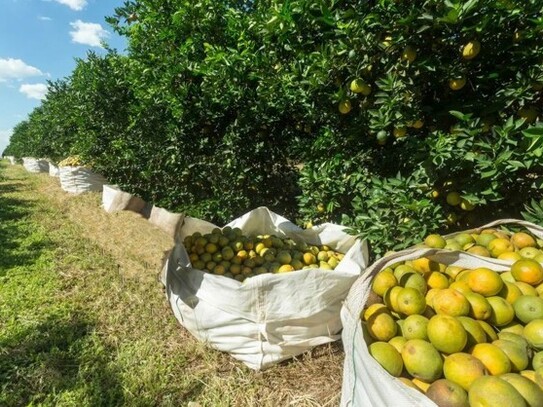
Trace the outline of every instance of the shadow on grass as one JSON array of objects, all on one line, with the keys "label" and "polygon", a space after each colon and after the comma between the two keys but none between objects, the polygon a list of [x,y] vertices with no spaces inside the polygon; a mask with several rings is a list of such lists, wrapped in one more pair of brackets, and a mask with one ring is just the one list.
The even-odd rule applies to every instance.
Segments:
[{"label": "shadow on grass", "polygon": [[27,266],[33,264],[37,261],[44,249],[50,245],[45,236],[36,233],[36,228],[30,220],[30,216],[35,209],[35,202],[18,197],[18,194],[28,190],[28,186],[23,182],[13,182],[13,180],[7,180],[0,172],[0,248],[2,248],[2,254],[0,257],[0,276],[4,275],[8,269],[19,266]]},{"label": "shadow on grass", "polygon": [[54,405],[73,402],[77,405],[102,406],[113,406],[122,405],[124,400],[122,387],[115,372],[110,368],[108,356],[115,352],[106,347],[93,332],[93,326],[80,320],[68,320],[57,317],[51,317],[37,326],[0,339],[0,401],[0,405],[21,406],[31,403]]}]

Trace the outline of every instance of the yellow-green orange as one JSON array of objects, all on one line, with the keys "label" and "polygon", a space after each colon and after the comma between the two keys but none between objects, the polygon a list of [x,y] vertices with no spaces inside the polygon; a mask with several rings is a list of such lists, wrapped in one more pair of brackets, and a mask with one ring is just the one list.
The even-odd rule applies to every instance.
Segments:
[{"label": "yellow-green orange", "polygon": [[435,347],[430,343],[420,339],[413,339],[406,342],[401,353],[405,368],[410,375],[426,382],[431,382],[436,380],[441,377],[443,370],[443,361],[441,356]]},{"label": "yellow-green orange", "polygon": [[511,372],[519,372],[526,369],[530,362],[529,356],[527,348],[515,342],[503,339],[499,339],[492,342],[492,344],[500,348],[507,356],[511,363]]},{"label": "yellow-green orange", "polygon": [[505,353],[497,346],[490,343],[481,343],[474,346],[471,350],[471,355],[480,360],[490,374],[495,376],[511,372],[511,362]]},{"label": "yellow-green orange", "polygon": [[504,284],[501,291],[497,295],[505,299],[508,303],[513,304],[519,298],[523,295],[521,290],[520,289],[517,285],[513,283],[508,281],[504,281]]},{"label": "yellow-green orange", "polygon": [[399,282],[402,287],[410,287],[419,290],[421,294],[425,295],[427,291],[427,284],[425,278],[420,274],[415,272],[413,273],[406,273],[401,277]]},{"label": "yellow-green orange", "polygon": [[525,326],[523,331],[523,335],[534,349],[539,350],[543,350],[543,319],[536,319],[531,321]]},{"label": "yellow-green orange", "polygon": [[449,205],[454,206],[455,206],[460,204],[462,199],[459,193],[452,191],[454,192],[449,192],[446,197],[446,201]]},{"label": "yellow-green orange", "polygon": [[381,303],[374,303],[365,308],[361,315],[363,320],[366,321],[370,318],[369,317],[375,313],[389,313],[390,315],[390,311],[385,304]]},{"label": "yellow-green orange", "polygon": [[369,345],[369,352],[373,358],[375,358],[380,365],[391,375],[396,377],[400,375],[403,369],[403,360],[399,352],[390,344],[386,342],[379,341],[373,343]]},{"label": "yellow-green orange", "polygon": [[439,379],[431,384],[425,393],[427,397],[439,406],[456,407],[468,407],[468,394],[461,386],[453,381],[445,379]]},{"label": "yellow-green orange", "polygon": [[440,249],[445,247],[446,243],[445,239],[441,236],[437,234],[431,234],[426,237],[424,241],[425,245],[431,248],[440,248]]},{"label": "yellow-green orange", "polygon": [[437,271],[433,271],[429,273],[428,273],[426,277],[426,279],[427,287],[431,289],[432,288],[437,288],[441,289],[450,287],[449,286],[449,279],[447,275],[443,273]]},{"label": "yellow-green orange", "polygon": [[467,292],[463,294],[468,301],[470,305],[469,316],[475,319],[486,320],[491,316],[491,309],[490,305],[484,296],[480,294],[473,292]]},{"label": "yellow-green orange", "polygon": [[407,341],[407,339],[403,336],[396,336],[392,338],[387,342],[391,345],[399,352],[401,353],[402,350],[404,345]]},{"label": "yellow-green orange", "polygon": [[537,243],[535,239],[530,235],[528,233],[522,232],[517,232],[512,235],[510,239],[511,242],[516,248],[521,249],[525,247],[537,247]]},{"label": "yellow-green orange", "polygon": [[506,252],[510,252],[514,251],[514,247],[510,240],[505,238],[498,238],[491,241],[488,245],[488,249],[492,257],[497,257],[502,254]]},{"label": "yellow-green orange", "polygon": [[388,289],[387,289],[383,297],[383,300],[387,307],[393,311],[398,312],[399,312],[398,303],[398,296],[399,292],[403,289],[401,286],[395,286]]},{"label": "yellow-green orange", "polygon": [[439,291],[433,298],[433,307],[437,314],[443,314],[453,316],[468,315],[470,310],[470,304],[464,295],[454,289],[447,288]]},{"label": "yellow-green orange", "polygon": [[498,335],[494,329],[490,324],[485,321],[481,320],[476,320],[483,329],[484,330],[486,335],[487,335],[487,341],[492,341],[498,339]]},{"label": "yellow-green orange", "polygon": [[372,290],[381,297],[382,297],[388,288],[396,286],[399,283],[393,273],[392,269],[385,269],[376,275],[372,282]]},{"label": "yellow-green orange", "polygon": [[386,313],[375,313],[369,317],[367,321],[367,328],[370,335],[375,339],[381,341],[387,341],[396,335],[397,330],[397,326],[395,320],[390,314]]},{"label": "yellow-green orange", "polygon": [[501,379],[506,381],[514,387],[521,395],[530,407],[539,407],[543,406],[543,390],[537,384],[533,382],[529,379],[518,374],[513,373],[509,373],[500,376]]},{"label": "yellow-green orange", "polygon": [[538,262],[532,259],[522,259],[517,261],[512,265],[511,269],[511,273],[515,279],[515,280],[519,281],[524,282],[533,286],[537,285],[543,281],[543,266]]},{"label": "yellow-green orange", "polygon": [[527,407],[526,402],[520,393],[510,384],[501,378],[493,376],[483,376],[476,379],[470,388],[468,396],[469,398],[470,407],[496,407],[500,406],[517,407]]},{"label": "yellow-green orange", "polygon": [[543,319],[543,298],[536,296],[520,296],[513,304],[513,306],[517,319],[526,324],[535,319]]},{"label": "yellow-green orange", "polygon": [[450,355],[445,358],[443,366],[443,373],[445,378],[460,385],[464,390],[468,391],[475,380],[476,379],[486,374],[486,369],[482,362],[468,353],[459,352]]},{"label": "yellow-green orange", "polygon": [[482,327],[476,320],[469,317],[461,316],[456,317],[464,328],[467,334],[467,343],[465,348],[470,348],[478,343],[482,343],[487,342],[487,336],[484,329]]},{"label": "yellow-green orange", "polygon": [[462,324],[458,319],[448,315],[439,315],[439,314],[432,317],[429,321],[427,327],[427,334],[430,342],[439,351],[449,354],[462,351],[467,343],[467,333]]},{"label": "yellow-green orange", "polygon": [[491,308],[491,314],[488,320],[492,325],[500,327],[509,324],[513,319],[515,315],[512,305],[507,302],[504,298],[497,296],[492,296],[486,298]]},{"label": "yellow-green orange", "polygon": [[499,293],[503,286],[503,281],[500,277],[498,273],[488,268],[482,267],[471,270],[467,279],[468,284],[470,288],[473,292],[478,293],[486,297],[495,295]]},{"label": "yellow-green orange", "polygon": [[424,295],[417,289],[410,287],[405,287],[400,290],[397,295],[397,302],[398,312],[407,315],[419,314],[423,313],[426,307],[426,303]]},{"label": "yellow-green orange", "polygon": [[481,49],[481,45],[479,41],[475,40],[469,42],[463,47],[462,51],[462,55],[464,59],[470,60],[474,58],[479,54]]},{"label": "yellow-green orange", "polygon": [[[466,82],[466,78],[464,77],[460,77],[458,78],[454,78],[449,80],[449,85],[450,89],[455,91],[458,90],[462,89],[465,86]],[[458,204],[454,204],[457,205],[462,201],[458,201]]]},{"label": "yellow-green orange", "polygon": [[428,339],[427,332],[427,327],[429,320],[425,317],[421,315],[414,314],[409,316],[405,319],[402,327],[402,331],[403,335],[407,340],[414,339]]}]

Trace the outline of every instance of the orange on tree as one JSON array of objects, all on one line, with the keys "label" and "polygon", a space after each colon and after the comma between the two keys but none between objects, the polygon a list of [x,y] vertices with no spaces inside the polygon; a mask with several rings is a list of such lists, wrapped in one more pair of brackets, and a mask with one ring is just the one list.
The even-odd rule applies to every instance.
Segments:
[{"label": "orange on tree", "polygon": [[479,41],[475,40],[473,40],[464,45],[462,49],[462,57],[467,60],[470,60],[474,58],[479,54],[481,49],[481,45]]},{"label": "orange on tree", "polygon": [[411,63],[414,62],[417,56],[417,53],[414,47],[408,45],[408,46],[405,47],[402,53],[402,59],[407,61]]},{"label": "orange on tree", "polygon": [[347,99],[345,99],[340,102],[338,106],[338,110],[343,114],[347,114],[352,110],[352,106],[351,102]]},{"label": "orange on tree", "polygon": [[371,86],[361,79],[354,79],[350,84],[350,90],[355,93],[360,93],[365,96],[371,94]]},{"label": "orange on tree", "polygon": [[461,90],[466,84],[466,78],[464,77],[460,77],[458,78],[454,78],[449,80],[449,88],[454,91]]}]

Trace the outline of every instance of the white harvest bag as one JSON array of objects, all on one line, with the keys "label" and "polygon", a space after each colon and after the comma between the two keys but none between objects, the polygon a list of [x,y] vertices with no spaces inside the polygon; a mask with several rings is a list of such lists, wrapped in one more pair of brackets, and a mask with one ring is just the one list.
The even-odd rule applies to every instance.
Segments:
[{"label": "white harvest bag", "polygon": [[341,311],[341,317],[344,327],[342,337],[345,353],[341,406],[346,407],[381,407],[385,406],[412,407],[437,407],[434,403],[420,392],[405,385],[399,380],[387,373],[369,353],[361,328],[360,315],[368,298],[371,288],[372,279],[381,270],[397,262],[427,257],[435,261],[449,265],[455,265],[467,268],[487,267],[498,272],[506,271],[510,269],[512,263],[473,255],[463,252],[433,249],[408,249],[382,258],[370,266],[367,270],[353,285]]},{"label": "white harvest bag", "polygon": [[59,177],[59,172],[60,174],[59,168],[53,164],[54,163],[49,162],[49,175],[53,177]]},{"label": "white harvest bag", "polygon": [[102,204],[106,212],[110,213],[117,211],[128,210],[139,213],[142,211],[146,204],[141,198],[120,190],[117,185],[103,185]]},{"label": "white harvest bag", "polygon": [[106,179],[100,175],[93,172],[89,169],[84,167],[76,167],[66,166],[64,167],[60,167],[59,173],[61,188],[68,193],[77,194],[94,191],[98,192],[102,191],[104,183],[106,185]]},{"label": "white harvest bag", "polygon": [[14,156],[6,156],[6,157],[9,161],[11,165],[15,165],[16,164],[16,160]]},{"label": "white harvest bag", "polygon": [[24,157],[23,160],[23,165],[25,169],[29,172],[34,173],[48,172],[49,170],[49,165],[48,161],[40,159],[38,159],[30,157]]},{"label": "white harvest bag", "polygon": [[334,271],[318,269],[302,270],[281,274],[263,274],[249,278],[242,283],[230,278],[211,274],[192,268],[186,251],[182,243],[184,237],[196,231],[206,234],[217,226],[191,217],[186,217],[178,235],[177,242],[163,270],[163,281],[169,301],[175,315],[181,324],[200,340],[219,350],[227,352],[253,369],[263,369],[274,363],[296,356],[316,346],[337,340],[342,327],[339,315],[342,303],[352,284],[366,268],[368,255],[366,243],[347,234],[341,226],[326,223],[305,231],[264,207],[260,207],[231,222],[228,226],[241,228],[244,235],[259,234],[272,234],[316,244],[326,244],[346,255]]}]

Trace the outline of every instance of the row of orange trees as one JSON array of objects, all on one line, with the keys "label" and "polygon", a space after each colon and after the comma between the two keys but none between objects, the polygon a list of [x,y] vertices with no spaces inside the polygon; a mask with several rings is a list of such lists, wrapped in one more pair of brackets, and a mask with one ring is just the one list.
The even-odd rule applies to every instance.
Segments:
[{"label": "row of orange trees", "polygon": [[301,222],[335,221],[348,225],[371,242],[374,254],[407,246],[431,231],[475,225],[494,217],[517,216],[530,200],[532,217],[543,219],[537,201],[543,197],[543,127],[539,124],[543,110],[543,7],[539,0],[416,0],[410,1],[264,0],[260,1],[208,0],[129,0],[107,21],[129,41],[126,54],[88,55],[67,78],[51,83],[45,101],[17,126],[5,154],[44,156],[57,160],[77,153],[121,187],[171,209],[220,223],[262,204]]}]

